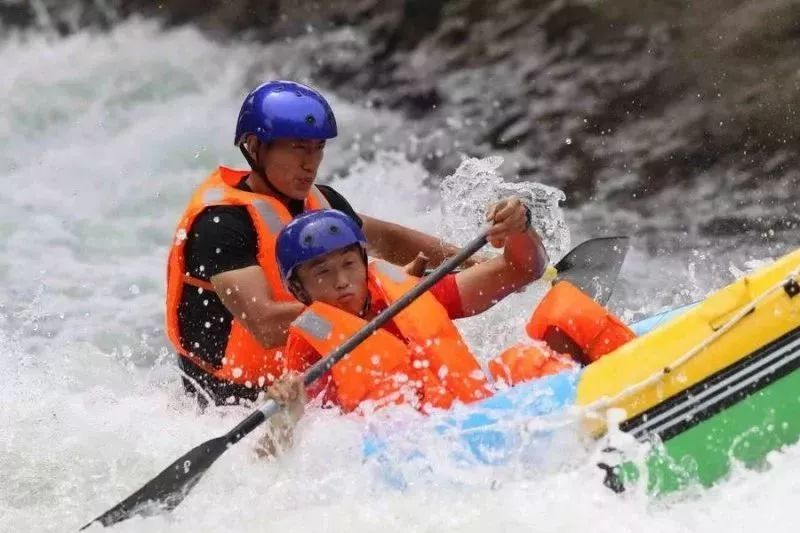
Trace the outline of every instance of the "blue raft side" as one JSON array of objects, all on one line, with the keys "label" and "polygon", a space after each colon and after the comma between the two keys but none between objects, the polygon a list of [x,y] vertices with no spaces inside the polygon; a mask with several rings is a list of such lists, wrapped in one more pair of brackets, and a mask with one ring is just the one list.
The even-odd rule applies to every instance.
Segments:
[{"label": "blue raft side", "polygon": [[[451,455],[457,464],[503,464],[517,449],[520,441],[519,426],[503,423],[513,419],[530,419],[550,414],[574,404],[577,387],[582,371],[578,369],[559,373],[513,387],[499,392],[490,398],[468,405],[461,405],[449,412],[432,416],[439,417],[434,428],[438,434],[452,437],[454,444]],[[364,439],[362,449],[365,459],[376,459],[379,464],[389,466],[387,438],[375,432],[369,432]],[[406,459],[418,460],[425,456],[421,451],[416,450],[406,455]],[[404,485],[397,479],[393,479],[391,485]],[[390,474],[389,478],[397,478],[396,474]]]},{"label": "blue raft side", "polygon": [[[518,425],[503,423],[512,420],[528,420],[553,414],[575,403],[577,387],[582,374],[582,370],[570,370],[535,380],[498,392],[490,398],[468,405],[460,405],[448,413],[443,414],[434,428],[438,434],[451,437],[455,445],[450,456],[459,464],[473,464],[496,465],[504,463],[522,444]],[[390,445],[380,433],[373,431],[365,435],[362,448],[365,459],[375,460],[382,467],[385,479],[396,488],[402,488],[407,483],[391,463],[399,458],[391,459]],[[691,304],[654,315],[631,325],[631,329],[639,336],[648,332],[697,305]],[[415,450],[405,455],[407,460],[425,460],[424,452]],[[536,436],[545,441],[548,433],[543,431]]]},{"label": "blue raft side", "polygon": [[502,423],[511,420],[525,420],[554,413],[567,406],[574,405],[577,387],[582,370],[572,370],[563,372],[518,385],[500,392],[489,398],[468,406],[460,406],[453,415],[443,419],[436,427],[437,433],[455,435],[461,440],[459,447],[468,450],[472,457],[482,464],[502,464],[519,441],[515,425]]},{"label": "blue raft side", "polygon": [[655,329],[661,325],[682,314],[696,306],[699,302],[688,304],[688,305],[662,312],[639,321],[629,326],[634,333],[638,336],[644,335],[646,333]]}]

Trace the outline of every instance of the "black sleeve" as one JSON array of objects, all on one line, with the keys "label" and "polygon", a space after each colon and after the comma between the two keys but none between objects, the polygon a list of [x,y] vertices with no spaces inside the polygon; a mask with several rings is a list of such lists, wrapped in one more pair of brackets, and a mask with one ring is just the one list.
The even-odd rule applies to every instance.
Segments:
[{"label": "black sleeve", "polygon": [[245,207],[218,206],[208,208],[196,218],[187,236],[186,251],[186,267],[191,276],[206,280],[219,273],[257,265],[258,242],[255,227]]},{"label": "black sleeve", "polygon": [[333,209],[336,209],[343,212],[352,218],[357,223],[359,227],[363,227],[363,222],[351,205],[343,196],[328,185],[316,185],[328,201]]}]

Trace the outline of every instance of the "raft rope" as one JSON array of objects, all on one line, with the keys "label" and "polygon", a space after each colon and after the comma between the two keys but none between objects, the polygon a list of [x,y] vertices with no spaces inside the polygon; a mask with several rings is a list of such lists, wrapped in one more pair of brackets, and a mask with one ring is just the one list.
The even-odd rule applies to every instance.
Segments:
[{"label": "raft rope", "polygon": [[628,387],[611,397],[605,396],[579,408],[575,414],[579,416],[605,409],[657,383],[666,376],[681,367],[700,353],[739,323],[743,318],[749,314],[762,302],[774,293],[783,289],[789,284],[797,284],[800,277],[800,268],[797,268],[780,281],[763,292],[745,305],[734,315],[719,328],[697,345],[665,367],[639,382]]}]

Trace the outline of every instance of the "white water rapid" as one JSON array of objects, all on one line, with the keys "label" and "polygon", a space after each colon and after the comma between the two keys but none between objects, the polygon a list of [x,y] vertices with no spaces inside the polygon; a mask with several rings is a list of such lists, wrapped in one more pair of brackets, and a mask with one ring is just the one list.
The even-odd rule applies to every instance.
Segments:
[{"label": "white water rapid", "polygon": [[[232,143],[234,119],[244,93],[260,79],[304,76],[288,45],[219,45],[191,30],[164,31],[151,24],[133,21],[101,36],[83,32],[64,39],[40,35],[6,36],[0,40],[0,462],[0,532],[73,531],[125,497],[194,445],[227,431],[248,412],[242,409],[217,409],[201,415],[185,397],[163,332],[163,297],[166,254],[177,219],[194,186],[218,163],[243,164]],[[113,529],[122,532],[249,532],[337,531],[345,532],[534,531],[616,533],[797,531],[790,506],[800,492],[800,449],[772,455],[769,473],[735,472],[730,480],[707,492],[686,494],[669,501],[652,501],[637,492],[619,496],[601,486],[601,473],[592,463],[555,459],[556,466],[538,472],[510,468],[463,473],[460,482],[413,483],[404,493],[386,487],[361,455],[361,424],[357,419],[312,411],[300,425],[296,447],[277,461],[258,460],[248,439],[221,458],[180,507],[170,514],[127,520]],[[358,158],[359,149],[376,139],[402,139],[404,119],[332,96],[342,135],[329,146],[322,174],[341,173],[331,183],[361,211],[465,242],[471,231],[459,225],[481,204],[481,172],[462,169],[459,179],[474,180],[473,193],[449,187],[448,210],[442,210],[442,192],[425,184],[425,170],[400,154],[382,150],[366,161]],[[629,256],[613,307],[627,319],[698,298],[731,277],[729,266],[746,269],[750,253],[715,258],[708,252],[656,258],[636,248]],[[464,327],[480,353],[486,356],[518,332],[537,296],[532,289]],[[621,217],[596,206],[566,213],[574,245],[607,222],[620,226]],[[553,228],[553,247],[567,246],[566,235]],[[718,267],[713,276],[706,267],[712,258]]]}]

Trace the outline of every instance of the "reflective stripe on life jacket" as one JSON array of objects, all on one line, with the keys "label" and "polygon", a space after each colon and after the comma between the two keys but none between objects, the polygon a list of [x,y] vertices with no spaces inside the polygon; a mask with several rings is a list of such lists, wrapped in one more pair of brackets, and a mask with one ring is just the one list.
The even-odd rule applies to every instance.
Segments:
[{"label": "reflective stripe on life jacket", "polygon": [[[191,347],[183,346],[178,311],[185,285],[193,286],[199,291],[213,291],[213,287],[209,282],[192,277],[186,270],[185,247],[187,236],[195,220],[206,208],[214,206],[241,206],[246,208],[255,228],[258,244],[257,260],[264,273],[274,301],[295,301],[283,285],[275,260],[275,244],[278,233],[293,217],[279,200],[269,196],[240,190],[236,187],[249,172],[220,167],[197,188],[180,220],[169,256],[167,271],[166,324],[167,335],[177,352],[203,370],[219,379],[249,387],[264,386],[283,373],[282,346],[266,348],[261,345],[237,318],[233,317],[230,333],[221,362],[211,362],[193,355]],[[306,211],[330,207],[324,196],[317,187],[312,187],[305,204]]]},{"label": "reflective stripe on life jacket", "polygon": [[[407,402],[420,409],[448,408],[455,399],[468,403],[491,395],[486,378],[477,362],[467,348],[445,310],[432,294],[425,293],[396,315],[393,322],[403,336],[402,340],[383,329],[376,332],[333,367],[332,376],[337,402],[345,411],[353,410],[363,402],[370,401],[378,404]],[[290,370],[303,371],[309,362],[298,339],[302,339],[316,354],[316,358],[329,353],[366,324],[364,320],[337,308],[316,302],[291,325],[287,365]],[[373,261],[368,270],[368,282],[372,301],[391,304],[416,284],[417,279],[407,275],[402,269],[381,261]]]},{"label": "reflective stripe on life jacket", "polygon": [[552,288],[534,311],[526,327],[527,334],[534,339],[547,341],[549,345],[558,351],[570,353],[576,360],[587,365],[635,338],[635,334],[616,317],[573,285],[565,281],[561,281]]}]

